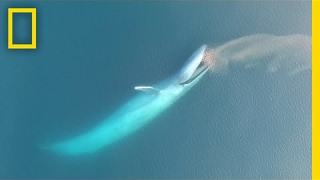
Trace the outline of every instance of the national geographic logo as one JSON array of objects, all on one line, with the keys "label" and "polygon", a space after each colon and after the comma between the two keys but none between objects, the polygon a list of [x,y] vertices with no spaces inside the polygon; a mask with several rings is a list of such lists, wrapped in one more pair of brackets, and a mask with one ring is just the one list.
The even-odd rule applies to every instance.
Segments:
[{"label": "national geographic logo", "polygon": [[[36,49],[36,8],[8,8],[8,49]],[[32,23],[32,31],[31,44],[14,44],[13,41],[13,14],[15,13],[31,13]]]}]

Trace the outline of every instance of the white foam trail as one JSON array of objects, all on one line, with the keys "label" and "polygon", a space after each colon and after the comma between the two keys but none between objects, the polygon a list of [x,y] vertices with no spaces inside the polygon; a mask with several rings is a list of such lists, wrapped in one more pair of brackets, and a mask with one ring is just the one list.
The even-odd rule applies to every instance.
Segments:
[{"label": "white foam trail", "polygon": [[211,53],[212,60],[214,64],[211,69],[214,72],[228,69],[231,64],[239,65],[245,68],[250,68],[262,65],[265,65],[266,71],[270,73],[274,73],[279,71],[287,73],[289,75],[294,75],[307,70],[311,70],[311,36],[298,35],[279,36],[263,34],[256,34],[258,35],[245,36],[225,43],[207,52],[207,53]]}]

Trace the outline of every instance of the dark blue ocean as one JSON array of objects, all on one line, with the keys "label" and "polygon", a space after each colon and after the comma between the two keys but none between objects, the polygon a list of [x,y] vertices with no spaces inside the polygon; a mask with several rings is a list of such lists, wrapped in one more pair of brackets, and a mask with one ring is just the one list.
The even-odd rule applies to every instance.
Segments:
[{"label": "dark blue ocean", "polygon": [[[280,72],[272,75],[258,68],[248,70],[233,68],[226,73],[208,74],[179,101],[140,130],[92,155],[76,157],[61,156],[39,148],[41,143],[59,140],[86,132],[101,122],[103,118],[114,111],[131,97],[138,93],[132,88],[137,85],[151,85],[168,77],[177,72],[194,50],[203,44],[217,46],[225,42],[247,35],[262,33],[279,35],[302,34],[311,36],[311,2],[264,2],[260,1],[226,2],[207,1],[203,2],[173,2],[165,1],[161,2],[65,1],[50,2],[34,1],[0,1],[0,178],[88,178],[92,179],[107,178],[172,178],[281,179],[311,179],[311,71],[305,71],[295,76],[286,76]],[[37,50],[8,50],[7,43],[8,7],[37,7]],[[14,30],[15,37],[14,42],[30,42],[31,28],[30,16],[15,17],[14,27],[26,27]]]}]

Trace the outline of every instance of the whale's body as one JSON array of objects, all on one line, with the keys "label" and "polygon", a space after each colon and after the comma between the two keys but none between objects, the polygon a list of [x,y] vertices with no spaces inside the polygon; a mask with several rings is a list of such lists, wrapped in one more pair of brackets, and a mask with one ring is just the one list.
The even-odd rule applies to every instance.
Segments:
[{"label": "whale's body", "polygon": [[150,121],[170,106],[198,82],[208,69],[202,62],[206,47],[206,45],[203,45],[190,57],[181,71],[172,77],[151,87],[152,86],[140,86],[135,88],[135,89],[144,91],[127,102],[116,111],[108,117],[100,124],[89,131],[81,135],[55,143],[46,148],[60,154],[75,155],[93,153],[106,146],[119,140],[137,130]]}]

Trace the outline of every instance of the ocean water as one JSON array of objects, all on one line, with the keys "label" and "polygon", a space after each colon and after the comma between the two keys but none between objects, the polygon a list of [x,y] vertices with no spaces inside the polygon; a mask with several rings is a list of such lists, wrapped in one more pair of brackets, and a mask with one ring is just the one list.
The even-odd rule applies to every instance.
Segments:
[{"label": "ocean water", "polygon": [[[23,2],[1,2],[0,3],[0,36],[0,139],[0,178],[184,178],[197,178],[256,179],[260,178],[293,179],[311,179],[311,71],[305,71],[294,76],[287,76],[282,72],[271,74],[259,68],[245,69],[231,67],[227,73],[208,74],[186,95],[170,108],[149,124],[130,136],[90,156],[72,157],[60,156],[38,148],[41,143],[71,137],[86,131],[98,124],[107,115],[114,111],[136,93],[132,87],[139,85],[150,85],[162,80],[177,72],[193,51],[203,44],[218,46],[223,43],[243,36],[261,33],[279,35],[302,34],[311,36],[311,2],[214,2],[112,2],[108,1],[80,2],[41,2],[37,1]],[[37,50],[7,50],[7,7],[37,7]],[[22,38],[31,33],[29,28],[15,32],[19,41],[30,41]],[[23,17],[13,17],[18,19],[13,26],[25,26]]]}]

